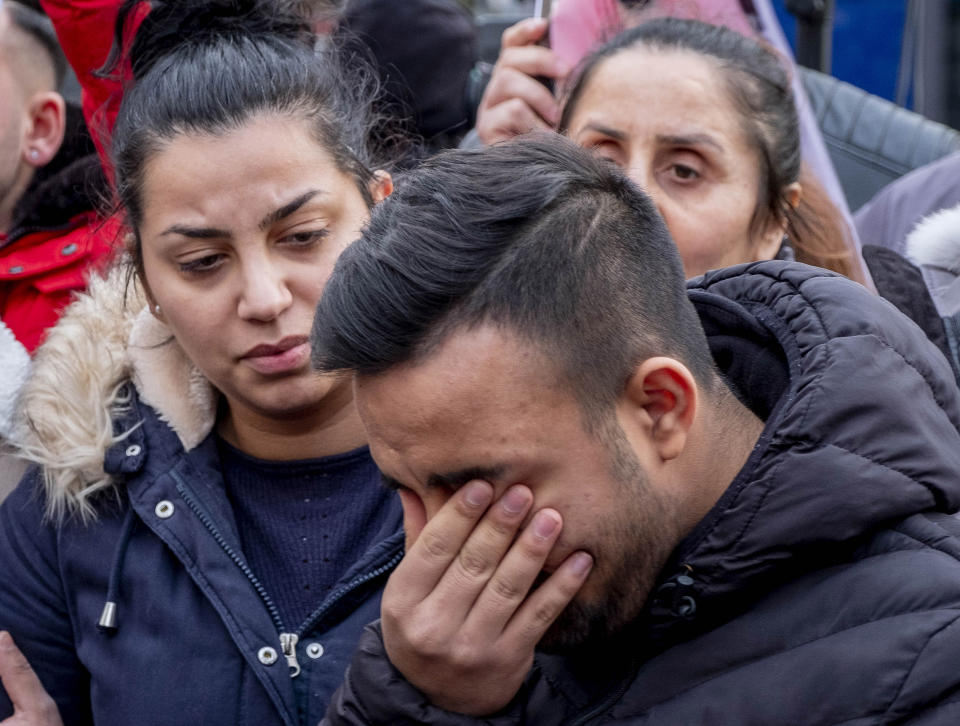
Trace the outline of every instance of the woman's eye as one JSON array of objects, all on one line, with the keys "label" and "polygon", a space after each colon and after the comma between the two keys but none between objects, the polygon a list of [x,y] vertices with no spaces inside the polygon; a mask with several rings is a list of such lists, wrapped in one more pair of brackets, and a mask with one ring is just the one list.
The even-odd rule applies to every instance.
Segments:
[{"label": "woman's eye", "polygon": [[671,168],[675,177],[686,182],[700,177],[699,173],[691,167],[683,164],[674,164]]},{"label": "woman's eye", "polygon": [[198,275],[213,271],[223,263],[224,255],[220,254],[213,254],[179,263],[179,267],[181,272],[192,275]]},{"label": "woman's eye", "polygon": [[329,232],[324,228],[319,230],[312,230],[293,233],[283,237],[281,241],[290,245],[306,247],[318,243],[323,239],[328,236]]},{"label": "woman's eye", "polygon": [[617,150],[612,144],[602,142],[593,145],[591,148],[594,154],[601,159],[611,163],[618,167],[622,167],[620,156]]}]

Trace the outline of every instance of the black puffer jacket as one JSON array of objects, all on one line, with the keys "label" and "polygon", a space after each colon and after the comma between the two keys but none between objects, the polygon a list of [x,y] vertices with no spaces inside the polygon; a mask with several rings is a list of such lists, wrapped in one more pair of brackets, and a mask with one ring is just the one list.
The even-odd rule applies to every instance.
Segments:
[{"label": "black puffer jacket", "polygon": [[[576,660],[539,656],[523,690],[505,711],[482,721],[493,724],[812,724],[960,724],[960,523],[948,513],[960,507],[960,402],[949,364],[918,329],[889,304],[844,279],[798,264],[767,262],[726,269],[691,281],[690,290],[719,364],[740,396],[767,424],[746,465],[711,512],[677,548],[649,602],[647,612],[615,646]],[[366,632],[344,685],[328,712],[328,724],[463,724],[476,721],[432,707],[387,661],[376,625]]]}]

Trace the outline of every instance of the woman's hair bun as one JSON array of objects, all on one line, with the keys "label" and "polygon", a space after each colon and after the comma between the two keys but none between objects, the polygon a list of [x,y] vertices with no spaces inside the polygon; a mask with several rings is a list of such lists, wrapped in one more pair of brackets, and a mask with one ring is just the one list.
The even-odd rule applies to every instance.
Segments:
[{"label": "woman's hair bun", "polygon": [[[305,20],[289,10],[289,6],[273,0],[153,0],[148,3],[143,0],[125,0],[118,11],[113,48],[101,72],[108,73],[115,72],[119,66],[125,49],[129,48],[128,55],[134,79],[140,80],[157,61],[185,46],[202,46],[233,38],[254,37],[264,35],[286,37],[308,45],[313,43],[313,34]],[[143,17],[131,44],[129,31],[134,21]]]}]

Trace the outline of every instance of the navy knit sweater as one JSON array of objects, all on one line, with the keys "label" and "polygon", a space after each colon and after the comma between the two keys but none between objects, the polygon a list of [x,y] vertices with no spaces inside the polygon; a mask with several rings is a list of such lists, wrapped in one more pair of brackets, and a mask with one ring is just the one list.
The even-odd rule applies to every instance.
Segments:
[{"label": "navy knit sweater", "polygon": [[389,514],[388,500],[379,492],[380,476],[367,447],[323,458],[282,462],[262,460],[247,455],[220,439],[219,448],[224,480],[235,517],[245,558],[278,609],[285,628],[292,631],[298,629],[320,605],[340,578],[371,544]]}]

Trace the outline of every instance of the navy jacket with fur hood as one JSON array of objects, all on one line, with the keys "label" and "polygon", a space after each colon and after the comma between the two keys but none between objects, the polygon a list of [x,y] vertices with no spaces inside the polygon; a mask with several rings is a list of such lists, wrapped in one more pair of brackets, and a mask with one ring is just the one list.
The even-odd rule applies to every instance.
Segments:
[{"label": "navy jacket with fur hood", "polygon": [[[919,329],[882,299],[831,273],[792,263],[764,262],[709,273],[688,284],[716,359],[739,397],[767,423],[747,463],[712,510],[676,549],[648,603],[647,612],[616,643],[577,659],[539,654],[523,689],[505,710],[481,721],[490,724],[738,724],[827,725],[960,724],[960,523],[950,514],[960,505],[960,401],[950,366]],[[388,663],[376,625],[367,630],[342,688],[328,711],[326,724],[467,724],[475,720],[435,708]]]},{"label": "navy jacket with fur hood", "polygon": [[[17,443],[43,468],[34,468],[0,507],[0,630],[9,630],[58,704],[66,726],[203,724],[207,726],[316,725],[341,680],[365,625],[378,616],[382,584],[403,553],[400,504],[383,489],[392,514],[366,552],[352,564],[302,627],[284,622],[245,560],[236,523],[222,478],[213,428],[219,397],[161,323],[149,313],[138,285],[125,286],[121,266],[108,281],[92,280],[90,290],[65,312],[38,353],[22,399],[27,419]],[[0,687],[0,721],[11,714],[10,702]],[[106,602],[116,603],[115,617],[102,618]],[[371,465],[370,487],[382,490]]]}]

